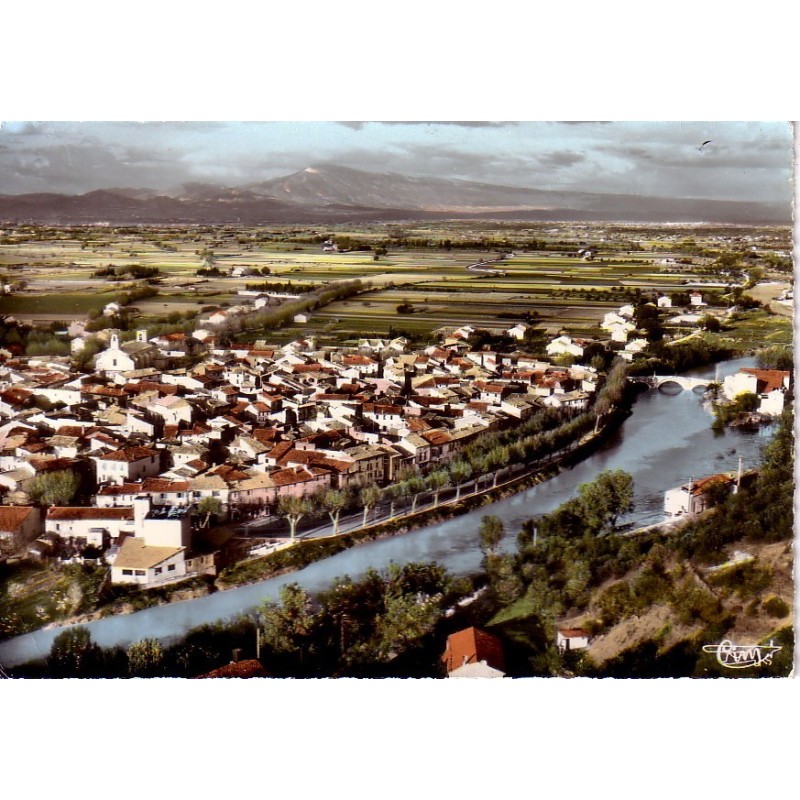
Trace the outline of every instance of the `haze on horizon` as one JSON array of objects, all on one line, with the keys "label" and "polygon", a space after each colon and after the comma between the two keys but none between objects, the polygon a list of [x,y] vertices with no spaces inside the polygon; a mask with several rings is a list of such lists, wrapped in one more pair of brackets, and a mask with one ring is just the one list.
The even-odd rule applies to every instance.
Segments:
[{"label": "haze on horizon", "polygon": [[0,127],[0,195],[42,192],[77,194],[116,187],[145,188],[172,194],[184,183],[200,182],[232,187],[287,175],[315,164],[333,164],[368,171],[538,189],[791,204],[792,128],[788,122],[477,122],[4,122]]}]

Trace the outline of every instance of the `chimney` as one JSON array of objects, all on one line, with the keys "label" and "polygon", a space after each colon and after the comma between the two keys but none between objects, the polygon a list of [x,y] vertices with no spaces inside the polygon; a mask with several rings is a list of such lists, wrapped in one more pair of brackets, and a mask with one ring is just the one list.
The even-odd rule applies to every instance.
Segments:
[{"label": "chimney", "polygon": [[136,331],[136,341],[142,343],[147,343],[147,329],[141,329]]},{"label": "chimney", "polygon": [[231,663],[238,663],[241,659],[241,655],[242,651],[241,648],[236,648],[232,650],[232,658]]}]

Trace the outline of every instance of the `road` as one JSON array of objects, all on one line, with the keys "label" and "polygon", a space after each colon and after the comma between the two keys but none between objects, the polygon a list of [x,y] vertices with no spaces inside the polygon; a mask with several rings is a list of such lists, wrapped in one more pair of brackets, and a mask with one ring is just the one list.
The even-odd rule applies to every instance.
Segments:
[{"label": "road", "polygon": [[[412,516],[411,510],[413,505],[415,516],[424,512],[447,506],[476,493],[482,494],[510,483],[532,475],[559,462],[568,451],[561,451],[531,464],[516,464],[501,468],[496,473],[489,473],[476,479],[472,479],[462,484],[460,490],[453,486],[441,490],[437,500],[429,489],[418,494],[416,505],[412,499],[400,499],[395,503],[394,514],[390,516],[391,506],[388,502],[381,503],[367,515],[367,527],[393,520],[397,521]],[[283,538],[287,536],[286,523],[273,517],[243,522],[239,527],[243,534],[257,538]],[[300,521],[296,539],[309,539],[334,536],[333,524],[329,519],[319,523],[319,517]],[[340,516],[338,534],[359,530],[363,527],[363,510]]]}]

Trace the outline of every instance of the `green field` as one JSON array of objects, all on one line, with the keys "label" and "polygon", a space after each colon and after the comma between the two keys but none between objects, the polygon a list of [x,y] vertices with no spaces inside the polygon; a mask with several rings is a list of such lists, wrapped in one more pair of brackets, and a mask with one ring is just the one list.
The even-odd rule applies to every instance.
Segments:
[{"label": "green field", "polygon": [[[76,319],[102,307],[132,283],[92,277],[95,271],[110,265],[158,267],[161,274],[158,296],[137,302],[144,325],[150,319],[209,306],[242,302],[237,290],[269,280],[323,283],[359,279],[374,286],[373,292],[312,311],[308,325],[260,333],[282,340],[295,331],[337,342],[399,329],[419,334],[470,323],[477,327],[506,328],[523,319],[531,319],[543,334],[564,329],[577,336],[600,335],[597,325],[605,313],[641,296],[652,299],[660,292],[685,291],[692,283],[709,280],[709,267],[718,252],[741,248],[746,229],[704,229],[609,224],[443,221],[430,223],[343,225],[324,228],[283,226],[246,228],[203,226],[190,227],[52,228],[24,227],[7,231],[0,246],[0,274],[10,281],[25,280],[28,288],[0,298],[0,312],[37,322],[47,315]],[[783,329],[747,320],[737,323],[737,340],[767,344],[788,339],[792,321],[785,319]],[[235,266],[249,267],[260,274],[241,278],[196,277],[208,252],[222,273]],[[790,247],[788,229],[754,229],[750,241],[764,241],[763,250]],[[328,237],[347,237],[348,247],[388,247],[376,260],[371,249],[325,254],[319,242]],[[579,257],[578,249],[590,242],[599,243],[599,256],[589,262]],[[466,268],[481,262],[488,262],[489,273]],[[398,314],[397,305],[411,303],[412,313]],[[663,263],[668,258],[692,262],[679,265]],[[514,256],[493,262],[511,249]]]}]

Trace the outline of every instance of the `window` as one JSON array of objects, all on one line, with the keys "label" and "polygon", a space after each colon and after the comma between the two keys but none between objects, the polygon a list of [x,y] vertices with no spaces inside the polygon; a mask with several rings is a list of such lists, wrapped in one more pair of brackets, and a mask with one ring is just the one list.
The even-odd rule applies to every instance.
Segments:
[{"label": "window", "polygon": [[168,571],[174,571],[175,569],[175,564],[171,564],[167,566]]},{"label": "window", "polygon": [[136,571],[135,569],[135,575],[138,576],[144,576],[146,575],[146,571],[137,569]]},{"label": "window", "polygon": [[133,570],[129,569],[123,569],[122,572],[123,576],[129,576],[133,575]]},{"label": "window", "polygon": [[154,569],[154,573],[157,575],[161,574],[163,569],[162,567],[157,567]]}]

